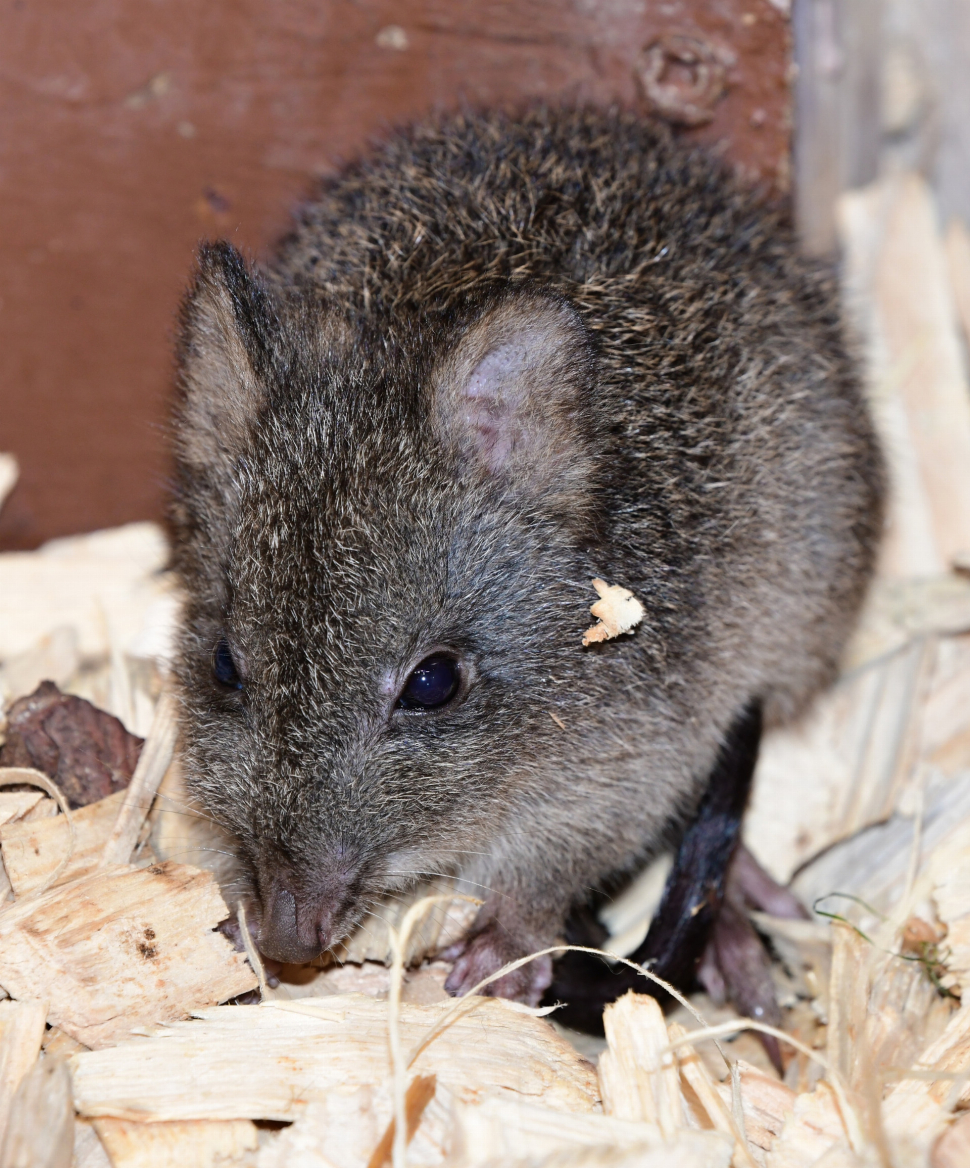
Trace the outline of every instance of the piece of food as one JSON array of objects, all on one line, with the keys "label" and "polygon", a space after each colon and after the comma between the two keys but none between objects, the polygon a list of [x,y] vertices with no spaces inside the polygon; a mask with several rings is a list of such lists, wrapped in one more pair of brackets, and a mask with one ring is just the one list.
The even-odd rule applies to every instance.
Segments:
[{"label": "piece of food", "polygon": [[609,585],[601,578],[594,578],[592,583],[601,599],[590,607],[590,612],[598,621],[584,633],[582,642],[584,646],[614,638],[624,633],[632,634],[635,627],[643,618],[645,610],[631,591],[618,585]]}]

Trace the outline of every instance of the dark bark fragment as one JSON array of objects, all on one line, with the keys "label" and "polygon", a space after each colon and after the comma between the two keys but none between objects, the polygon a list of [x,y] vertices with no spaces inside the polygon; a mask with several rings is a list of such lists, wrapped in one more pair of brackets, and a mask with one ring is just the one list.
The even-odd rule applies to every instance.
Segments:
[{"label": "dark bark fragment", "polygon": [[73,809],[96,802],[127,787],[134,771],[143,743],[142,739],[128,732],[117,718],[79,697],[62,693],[52,681],[44,681],[31,695],[19,699],[10,707],[6,742],[0,750],[0,767],[31,767],[41,771],[58,784]]}]

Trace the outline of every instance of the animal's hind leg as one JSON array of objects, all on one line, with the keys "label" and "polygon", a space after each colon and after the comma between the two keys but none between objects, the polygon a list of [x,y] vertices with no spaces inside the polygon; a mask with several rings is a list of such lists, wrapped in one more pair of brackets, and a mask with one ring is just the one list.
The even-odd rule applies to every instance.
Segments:
[{"label": "animal's hind leg", "polygon": [[[733,723],[718,756],[695,819],[684,832],[661,902],[645,940],[630,958],[680,989],[691,989],[724,898],[727,871],[739,843],[741,825],[755,767],[762,729],[761,702],[749,705]],[[624,966],[613,967],[589,954],[567,953],[556,965],[546,1003],[563,1002],[565,1006],[555,1017],[564,1024],[592,1033],[602,1033],[602,1013],[604,1006],[628,990],[662,996],[655,983]]]}]

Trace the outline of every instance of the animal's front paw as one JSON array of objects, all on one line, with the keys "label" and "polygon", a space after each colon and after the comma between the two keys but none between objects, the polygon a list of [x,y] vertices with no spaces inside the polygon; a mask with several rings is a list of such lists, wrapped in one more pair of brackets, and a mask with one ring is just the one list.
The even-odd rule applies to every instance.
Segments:
[{"label": "animal's front paw", "polygon": [[[445,989],[454,996],[462,996],[472,990],[484,979],[495,973],[505,965],[526,955],[530,951],[527,945],[517,944],[499,922],[493,919],[472,933],[459,945],[453,947],[444,955],[447,959],[456,958],[454,966],[445,983]],[[485,995],[520,1001],[531,1006],[537,1006],[552,979],[552,956],[545,955],[530,961],[486,986],[481,992]]]}]

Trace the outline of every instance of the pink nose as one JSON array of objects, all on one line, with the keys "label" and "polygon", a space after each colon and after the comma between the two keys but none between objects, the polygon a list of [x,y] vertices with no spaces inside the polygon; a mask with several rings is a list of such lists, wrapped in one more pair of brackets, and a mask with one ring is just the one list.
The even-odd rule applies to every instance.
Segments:
[{"label": "pink nose", "polygon": [[316,890],[308,895],[276,878],[261,883],[263,905],[258,942],[260,951],[267,957],[280,962],[296,964],[307,962],[318,956],[330,946],[334,939],[334,926],[341,912],[346,894],[346,888],[331,886],[325,890]]}]

